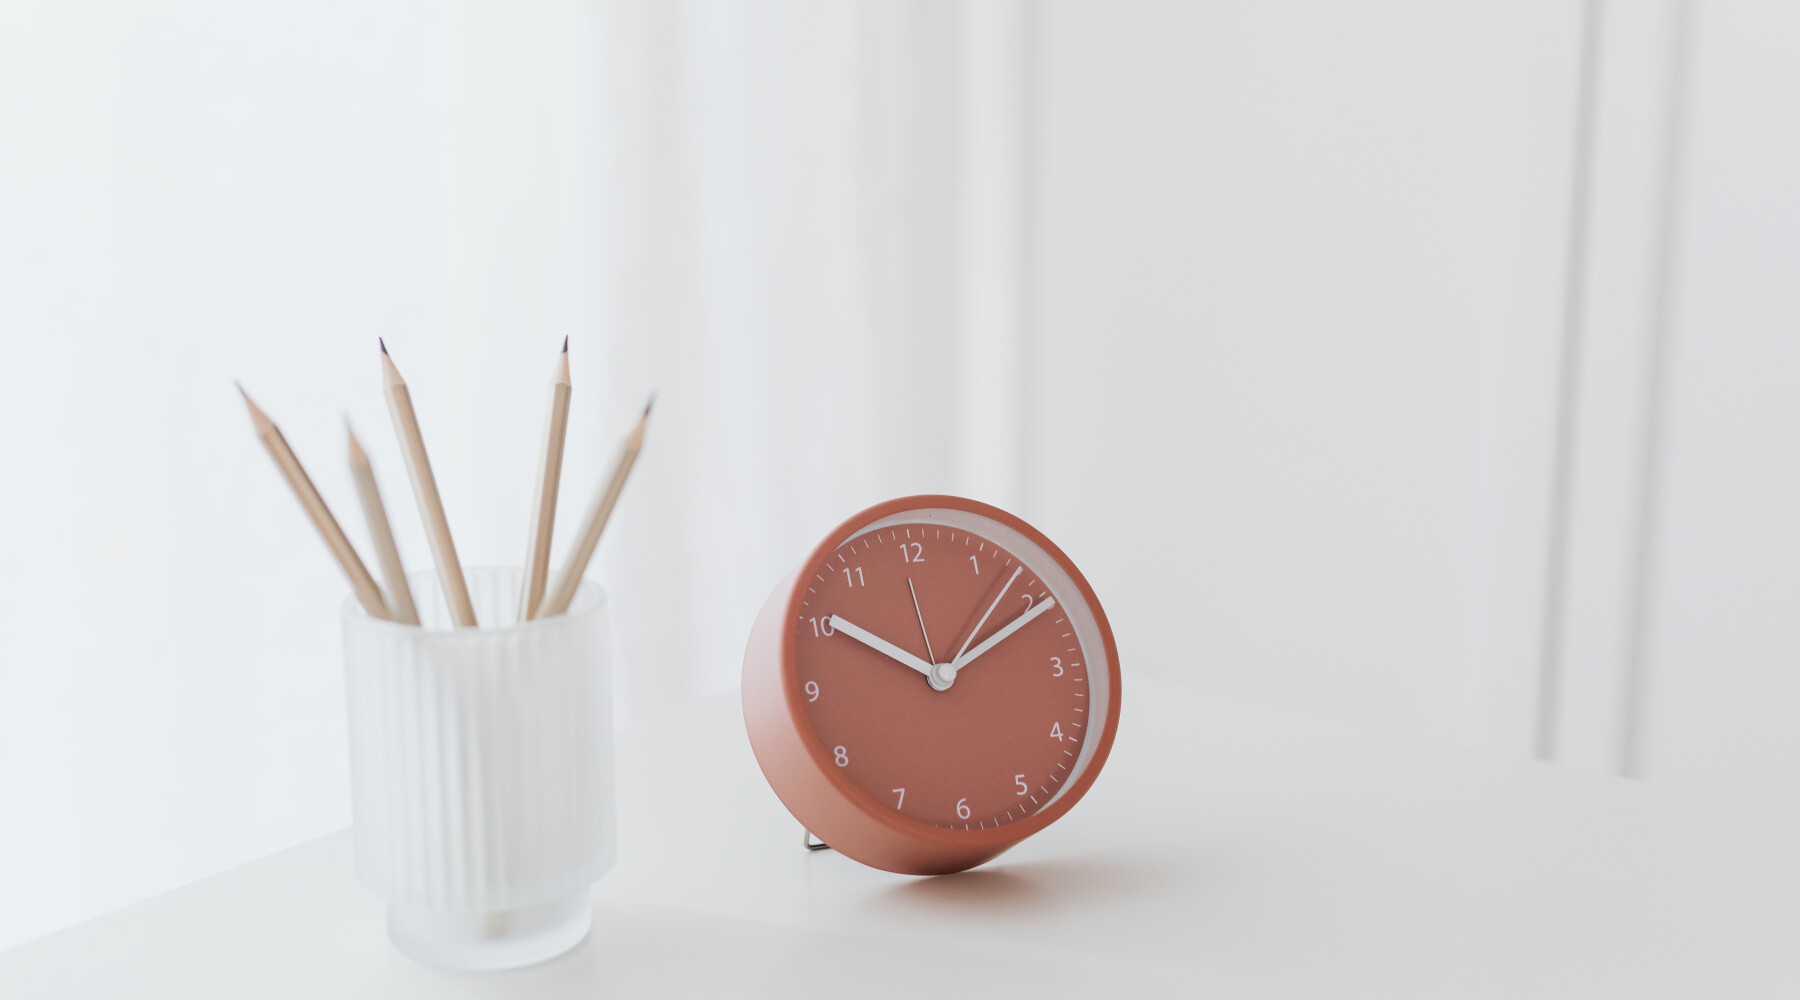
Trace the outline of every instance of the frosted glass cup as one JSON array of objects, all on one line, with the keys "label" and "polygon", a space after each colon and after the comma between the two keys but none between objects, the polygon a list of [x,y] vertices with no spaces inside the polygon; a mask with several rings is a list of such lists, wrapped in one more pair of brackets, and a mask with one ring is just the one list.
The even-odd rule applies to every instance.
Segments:
[{"label": "frosted glass cup", "polygon": [[615,850],[608,607],[603,590],[584,580],[566,614],[517,625],[520,571],[474,568],[466,574],[480,629],[455,629],[434,573],[409,575],[423,628],[370,618],[353,598],[343,608],[356,870],[360,881],[386,900],[389,937],[397,949],[431,966],[464,970],[511,968],[545,960],[576,946],[590,930],[590,887],[612,866]]}]

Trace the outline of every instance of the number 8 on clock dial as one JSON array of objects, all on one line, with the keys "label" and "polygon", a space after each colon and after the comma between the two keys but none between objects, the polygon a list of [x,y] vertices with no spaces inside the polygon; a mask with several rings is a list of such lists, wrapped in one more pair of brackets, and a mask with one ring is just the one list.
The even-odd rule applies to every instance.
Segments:
[{"label": "number 8 on clock dial", "polygon": [[1061,816],[1082,796],[1104,764],[1119,714],[1119,672],[1113,636],[1092,589],[1065,555],[1027,523],[997,508],[952,496],[924,496],[898,499],[866,510],[832,532],[770,597],[752,632],[742,677],[746,723],[759,763],[777,794],[802,825],[839,852],[871,866],[915,875],[956,871],[987,861]]}]

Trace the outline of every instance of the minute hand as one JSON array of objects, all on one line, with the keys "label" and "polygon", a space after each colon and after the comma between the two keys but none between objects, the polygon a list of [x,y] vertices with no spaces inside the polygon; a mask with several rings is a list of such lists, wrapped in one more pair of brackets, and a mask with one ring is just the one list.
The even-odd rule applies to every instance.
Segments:
[{"label": "minute hand", "polygon": [[954,663],[955,670],[961,670],[978,657],[1043,613],[1055,607],[1055,598],[1049,598],[1031,608],[997,631],[987,639],[968,651]]}]

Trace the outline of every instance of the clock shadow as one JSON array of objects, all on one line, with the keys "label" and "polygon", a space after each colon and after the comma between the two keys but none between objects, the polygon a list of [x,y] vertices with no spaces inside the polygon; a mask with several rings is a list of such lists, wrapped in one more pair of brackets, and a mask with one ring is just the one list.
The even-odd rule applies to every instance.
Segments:
[{"label": "clock shadow", "polygon": [[1129,857],[1093,855],[1008,863],[995,863],[965,872],[918,878],[892,886],[876,898],[877,907],[1006,918],[1035,919],[1063,909],[1078,909],[1133,899],[1155,892],[1169,881],[1168,867]]}]

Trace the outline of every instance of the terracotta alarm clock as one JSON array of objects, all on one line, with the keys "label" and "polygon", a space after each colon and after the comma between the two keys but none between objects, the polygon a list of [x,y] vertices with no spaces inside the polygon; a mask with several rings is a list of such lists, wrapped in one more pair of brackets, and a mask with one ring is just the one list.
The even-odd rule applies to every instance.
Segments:
[{"label": "terracotta alarm clock", "polygon": [[838,852],[875,868],[920,875],[961,871],[990,860],[1067,813],[1090,787],[1106,761],[1120,713],[1120,674],[1113,634],[1092,588],[1065,554],[1023,520],[987,504],[950,496],[917,496],[888,501],[857,514],[832,531],[770,596],[751,631],[742,679],[745,721],[755,755],[775,793],[807,830]]}]

